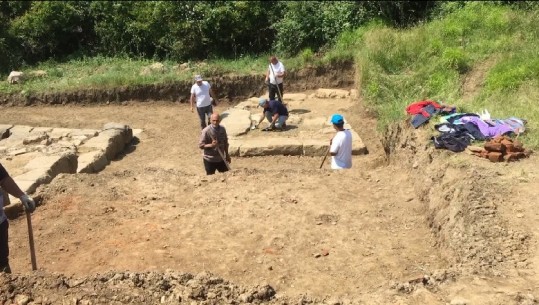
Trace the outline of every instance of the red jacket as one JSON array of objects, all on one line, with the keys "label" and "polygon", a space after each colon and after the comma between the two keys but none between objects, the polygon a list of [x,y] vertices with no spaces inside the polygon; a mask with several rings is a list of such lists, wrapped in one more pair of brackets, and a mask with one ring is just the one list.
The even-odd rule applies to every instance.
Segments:
[{"label": "red jacket", "polygon": [[406,109],[407,113],[413,115],[421,113],[422,115],[426,117],[430,117],[429,113],[423,110],[423,108],[429,105],[431,105],[438,109],[442,108],[442,106],[435,102],[431,100],[427,100],[423,101],[415,102],[407,106]]}]

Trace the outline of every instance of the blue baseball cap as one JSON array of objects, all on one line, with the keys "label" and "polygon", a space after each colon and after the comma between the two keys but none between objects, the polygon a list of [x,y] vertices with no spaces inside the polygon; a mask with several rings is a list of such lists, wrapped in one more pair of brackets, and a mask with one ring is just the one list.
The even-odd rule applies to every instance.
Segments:
[{"label": "blue baseball cap", "polygon": [[258,105],[261,107],[263,107],[267,100],[264,98],[260,98],[259,101]]},{"label": "blue baseball cap", "polygon": [[338,125],[340,124],[344,124],[344,119],[342,115],[338,114],[333,114],[331,118],[331,123]]}]

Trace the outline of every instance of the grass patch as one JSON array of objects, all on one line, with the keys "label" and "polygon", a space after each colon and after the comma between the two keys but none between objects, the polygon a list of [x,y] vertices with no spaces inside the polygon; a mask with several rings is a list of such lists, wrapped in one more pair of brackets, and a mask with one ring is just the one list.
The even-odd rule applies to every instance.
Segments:
[{"label": "grass patch", "polygon": [[[380,26],[364,31],[356,31],[357,39],[354,46],[359,50],[355,58],[357,67],[361,72],[360,88],[365,103],[375,108],[379,118],[379,128],[383,129],[396,120],[403,120],[406,116],[405,109],[408,104],[425,99],[440,100],[458,107],[459,112],[479,112],[483,109],[488,109],[494,118],[504,119],[513,116],[528,120],[527,133],[520,137],[527,146],[539,148],[539,137],[529,136],[536,130],[539,119],[539,107],[534,107],[538,92],[536,88],[539,83],[539,54],[536,49],[536,44],[539,34],[536,25],[539,20],[537,12],[516,9],[487,2],[465,2],[460,9],[448,9],[447,14],[432,21],[404,31]],[[485,67],[484,63],[494,56],[498,60],[482,73],[476,73],[477,77],[475,87],[479,90],[472,101],[465,101],[462,88],[467,75]]]},{"label": "grass patch", "polygon": [[[109,58],[100,56],[60,62],[48,61],[32,67],[26,67],[22,69],[26,76],[24,83],[17,85],[11,85],[6,82],[0,82],[0,91],[7,94],[21,94],[25,95],[49,92],[67,92],[90,89],[106,89],[123,86],[131,86],[179,82],[192,79],[195,74],[200,74],[206,77],[231,74],[237,75],[256,74],[265,75],[270,54],[257,57],[247,56],[234,60],[213,59],[201,62],[189,62],[181,63],[170,61],[157,62],[144,59],[134,59],[118,57]],[[322,60],[314,55],[311,50],[306,50],[298,56],[289,58],[279,58],[288,70],[298,69],[308,63],[315,66],[325,64]],[[31,76],[36,71],[46,71],[44,76]],[[7,79],[7,75],[1,75],[2,78]],[[336,60],[342,55],[335,55]]]}]

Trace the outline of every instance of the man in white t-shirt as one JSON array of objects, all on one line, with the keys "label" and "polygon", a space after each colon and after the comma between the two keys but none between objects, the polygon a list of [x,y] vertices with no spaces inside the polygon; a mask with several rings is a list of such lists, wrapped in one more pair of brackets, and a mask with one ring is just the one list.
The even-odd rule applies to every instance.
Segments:
[{"label": "man in white t-shirt", "polygon": [[344,129],[344,119],[342,115],[338,114],[334,114],[331,119],[331,124],[332,122],[334,128],[337,132],[334,137],[330,141],[330,155],[332,156],[331,165],[331,169],[347,169],[352,167],[352,134],[349,129]]},{"label": "man in white t-shirt", "polygon": [[286,71],[284,65],[278,60],[276,56],[270,56],[270,63],[266,72],[265,81],[268,85],[269,96],[269,100],[275,100],[275,95],[278,94],[278,99],[282,104],[283,93],[284,95],[283,86],[283,79],[286,75]]},{"label": "man in white t-shirt", "polygon": [[191,112],[193,112],[193,106],[196,100],[196,105],[198,116],[199,114],[201,128],[204,129],[208,125],[210,125],[210,117],[213,112],[213,105],[217,105],[218,101],[214,94],[210,84],[202,79],[201,75],[196,75],[195,78],[196,83],[192,85],[190,93],[191,93],[190,101],[191,107]]}]

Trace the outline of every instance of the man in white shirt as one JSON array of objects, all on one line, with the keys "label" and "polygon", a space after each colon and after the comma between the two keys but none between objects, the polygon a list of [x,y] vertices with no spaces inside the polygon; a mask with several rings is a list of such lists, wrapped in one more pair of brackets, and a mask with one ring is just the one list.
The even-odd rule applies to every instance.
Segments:
[{"label": "man in white shirt", "polygon": [[270,56],[270,63],[266,72],[265,81],[268,85],[269,96],[269,100],[275,100],[276,92],[278,96],[278,100],[282,103],[283,93],[284,95],[283,86],[283,79],[286,75],[286,71],[284,65],[278,60],[276,56]]},{"label": "man in white shirt", "polygon": [[213,105],[217,105],[218,101],[214,94],[210,84],[202,79],[201,75],[196,75],[195,78],[196,83],[192,85],[190,101],[191,107],[191,112],[193,112],[193,106],[196,99],[197,114],[198,113],[200,120],[200,125],[203,130],[207,125],[210,125],[210,117],[213,112]]},{"label": "man in white shirt", "polygon": [[344,130],[344,119],[342,115],[338,114],[334,114],[331,119],[331,124],[332,122],[334,128],[337,132],[334,137],[330,141],[330,155],[332,156],[331,165],[331,169],[347,169],[352,167],[352,135],[349,129]]}]

